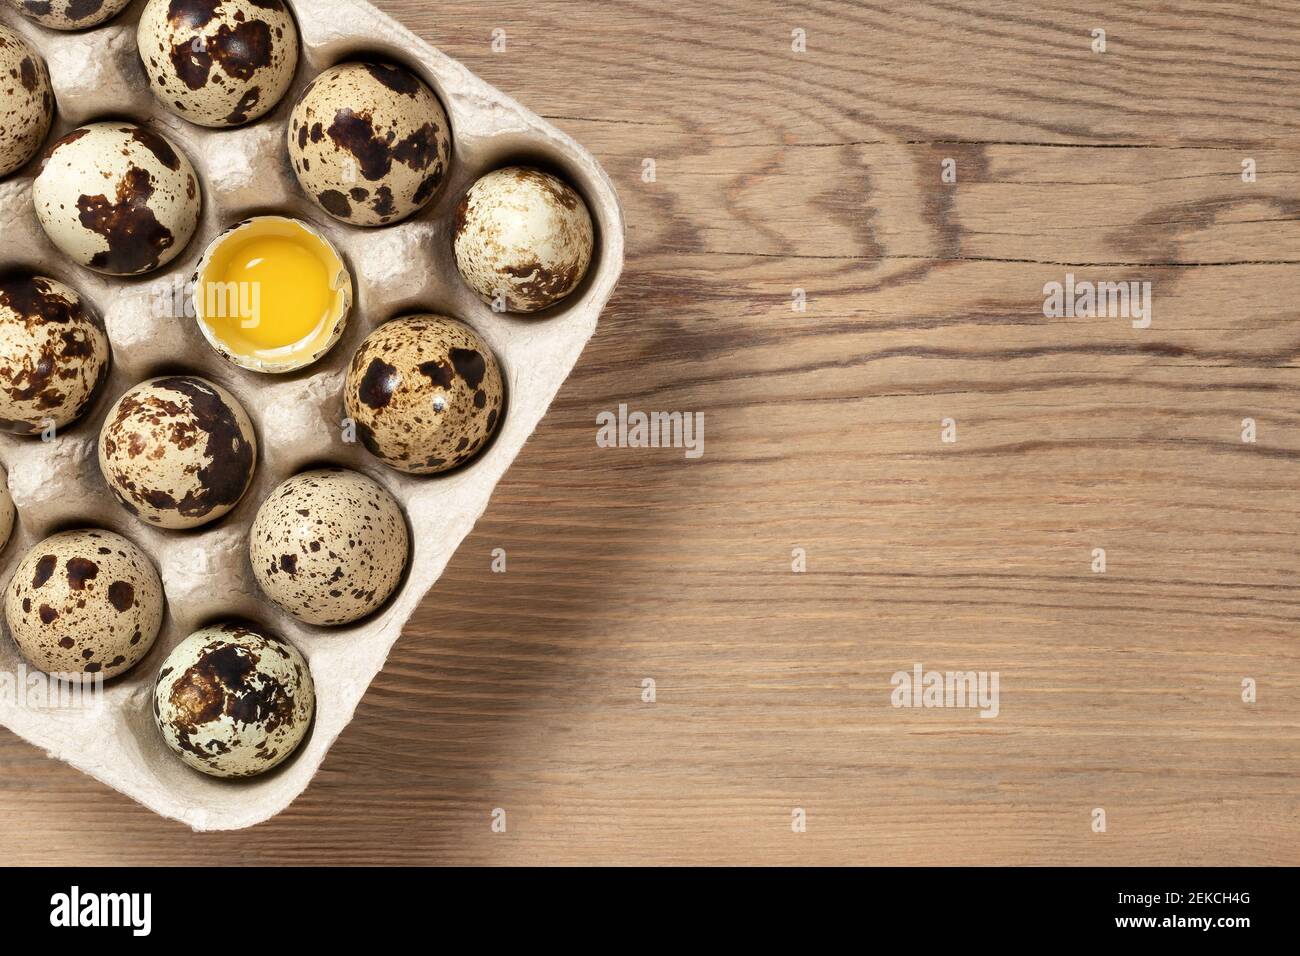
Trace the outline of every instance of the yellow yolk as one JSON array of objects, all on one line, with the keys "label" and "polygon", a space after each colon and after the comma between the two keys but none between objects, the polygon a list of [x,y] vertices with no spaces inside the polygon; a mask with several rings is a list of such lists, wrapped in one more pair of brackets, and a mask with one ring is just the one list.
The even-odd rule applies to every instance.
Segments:
[{"label": "yellow yolk", "polygon": [[234,355],[270,366],[296,364],[327,344],[346,311],[350,282],[341,259],[329,244],[296,221],[269,217],[256,220],[231,232],[211,250],[195,293],[199,314],[209,331]]}]

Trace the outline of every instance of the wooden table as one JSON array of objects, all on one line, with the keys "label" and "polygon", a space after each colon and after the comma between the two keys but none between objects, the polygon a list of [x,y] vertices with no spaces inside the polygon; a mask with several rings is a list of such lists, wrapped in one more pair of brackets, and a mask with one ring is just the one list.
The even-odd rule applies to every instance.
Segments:
[{"label": "wooden table", "polygon": [[[1300,455],[1300,168],[1300,24],[1295,3],[737,2],[381,2],[380,6],[590,147],[619,187],[629,220],[627,273],[579,367],[407,632],[309,790],[279,818],[244,833],[193,835],[5,734],[0,739],[0,845],[7,863],[1229,863],[1300,864],[1300,612],[1297,471]],[[596,447],[596,415],[618,407],[704,413],[706,451]],[[892,707],[891,674],[928,670],[998,672],[1000,710]],[[1150,281],[1152,320],[1044,316],[1045,283]],[[491,573],[492,549],[506,549],[507,573]],[[507,832],[492,832],[494,809],[506,810]]]}]

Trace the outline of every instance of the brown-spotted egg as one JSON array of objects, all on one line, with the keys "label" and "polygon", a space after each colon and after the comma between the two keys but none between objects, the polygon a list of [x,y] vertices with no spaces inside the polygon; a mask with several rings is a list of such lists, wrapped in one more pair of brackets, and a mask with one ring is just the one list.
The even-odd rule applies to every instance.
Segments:
[{"label": "brown-spotted egg", "polygon": [[173,375],[149,379],[128,390],[108,412],[100,432],[98,447],[100,469],[111,490],[128,511],[152,525],[170,529],[194,528],[219,518],[237,505],[252,479],[258,451],[251,421],[240,403],[224,388],[196,376]]},{"label": "brown-spotted egg", "polygon": [[155,568],[139,548],[121,536],[105,530],[83,529],[56,533],[31,548],[16,567],[5,592],[5,615],[11,635],[27,662],[47,673],[69,675],[69,679],[102,676],[105,680],[123,673],[144,657],[158,635],[164,608],[163,588]]},{"label": "brown-spotted egg", "polygon": [[280,101],[292,82],[298,58],[299,42],[296,24],[283,0],[148,0],[137,27],[137,47],[153,93],[167,109],[196,124],[211,127],[238,126],[266,114]]},{"label": "brown-spotted egg", "polygon": [[358,620],[381,606],[399,585],[409,554],[408,533],[402,512],[392,495],[371,479],[354,471],[334,468],[304,472],[289,478],[270,493],[258,511],[249,535],[250,563],[259,586],[271,601],[303,622],[319,625],[338,625]]},{"label": "brown-spotted egg", "polygon": [[48,28],[66,31],[80,30],[99,25],[108,21],[128,6],[131,0],[7,0],[8,4],[30,19]]},{"label": "brown-spotted egg", "polygon": [[0,280],[0,429],[20,434],[37,434],[68,425],[81,416],[91,402],[110,369],[111,351],[103,320],[71,288],[45,277],[13,277]]},{"label": "brown-spotted egg", "polygon": [[0,553],[6,547],[12,533],[16,517],[16,511],[8,483],[7,470],[0,465]]},{"label": "brown-spotted egg", "polygon": [[506,311],[528,313],[542,310],[568,296],[582,280],[593,256],[594,232],[591,216],[582,198],[570,186],[553,175],[530,167],[515,166],[492,171],[473,184],[457,207],[453,229],[453,250],[458,270],[465,281],[485,302],[502,305]]},{"label": "brown-spotted egg", "polygon": [[344,389],[346,413],[365,447],[388,465],[407,473],[428,474],[447,470],[475,456],[494,432],[503,408],[503,383],[497,360],[485,341],[469,325],[437,314],[420,314],[391,321],[377,327],[359,346],[348,369]]},{"label": "brown-spotted egg", "polygon": [[49,131],[55,113],[55,102],[47,69],[43,60],[27,43],[11,30],[0,24],[0,177],[5,176],[26,164],[39,150]]},{"label": "brown-spotted egg", "polygon": [[149,272],[171,261],[184,249],[196,228],[201,207],[200,187],[193,168],[184,154],[164,137],[148,129],[127,123],[99,122],[76,129],[49,146],[32,188],[37,217],[51,241],[74,262],[110,275],[133,275]]},{"label": "brown-spotted egg", "polygon": [[154,689],[153,713],[166,745],[189,766],[216,777],[248,777],[265,772],[285,760],[301,743],[312,721],[315,699],[313,681],[308,665],[297,649],[279,637],[232,623],[224,623],[197,630],[174,648],[162,665]]},{"label": "brown-spotted egg", "polygon": [[444,182],[450,158],[450,125],[440,102],[428,86],[407,68],[386,63],[354,62],[340,65],[321,73],[303,92],[293,110],[288,130],[289,153],[296,175],[305,193],[331,216],[355,225],[378,226],[398,222],[422,208],[436,195]]}]

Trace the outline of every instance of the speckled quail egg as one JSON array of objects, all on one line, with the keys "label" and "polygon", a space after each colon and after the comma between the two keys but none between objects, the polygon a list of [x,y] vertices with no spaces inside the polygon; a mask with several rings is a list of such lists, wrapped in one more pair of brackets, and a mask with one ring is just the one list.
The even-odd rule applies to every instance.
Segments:
[{"label": "speckled quail egg", "polygon": [[160,669],[154,692],[153,715],[167,745],[189,766],[216,777],[248,777],[265,772],[285,760],[300,745],[313,719],[315,696],[310,669],[298,650],[281,638],[232,623],[223,623],[197,630],[173,649]]},{"label": "speckled quail egg", "polygon": [[345,63],[322,73],[306,88],[295,105],[288,130],[289,155],[302,188],[326,212],[342,221],[362,226],[380,226],[403,220],[427,204],[440,191],[450,159],[450,122],[436,96],[414,73],[398,65],[371,63]]},{"label": "speckled quail egg", "polygon": [[7,472],[4,467],[0,465],[0,553],[7,546],[15,523],[16,511],[8,484]]},{"label": "speckled quail egg", "polygon": [[55,112],[55,101],[44,61],[16,34],[0,24],[0,177],[5,176],[26,164],[39,150],[49,131]]},{"label": "speckled quail egg", "polygon": [[473,457],[494,433],[503,406],[503,384],[497,360],[483,339],[469,325],[441,315],[423,314],[389,321],[372,331],[355,353],[347,373],[344,390],[346,415],[355,423],[357,436],[369,451],[390,466],[409,473],[428,474],[447,470]]},{"label": "speckled quail egg", "polygon": [[163,136],[142,127],[118,122],[101,122],[78,128],[49,146],[32,188],[37,217],[51,241],[75,262],[112,276],[147,273],[171,261],[185,248],[197,225],[201,206],[200,184],[188,159]]},{"label": "speckled quail egg", "polygon": [[202,126],[227,127],[240,125],[268,113],[286,93],[294,77],[299,51],[298,33],[293,17],[282,0],[148,0],[137,28],[137,47],[152,90],[161,103],[177,115]]},{"label": "speckled quail egg", "polygon": [[226,389],[199,377],[175,375],[152,378],[128,390],[108,412],[99,435],[99,464],[108,486],[127,510],[148,523],[168,529],[194,528],[215,520],[234,508],[251,482],[258,449],[251,421],[240,403]]},{"label": "speckled quail egg", "polygon": [[67,31],[86,29],[106,22],[118,14],[129,5],[130,0],[7,0],[8,4],[30,19],[48,28]]},{"label": "speckled quail egg", "polygon": [[105,530],[85,529],[57,533],[36,544],[22,559],[5,589],[5,614],[9,629],[25,660],[46,672],[86,678],[99,674],[108,679],[125,672],[146,655],[157,636],[164,610],[163,588],[155,568],[139,548],[121,536]]},{"label": "speckled quail egg", "polygon": [[261,505],[250,532],[250,561],[257,582],[270,600],[300,620],[315,625],[339,625],[360,619],[382,605],[398,586],[407,561],[409,542],[405,521],[395,498],[373,480],[355,471],[333,468],[299,473],[279,485]]},{"label": "speckled quail egg", "polygon": [[592,219],[582,198],[568,184],[548,173],[533,168],[515,166],[492,171],[473,184],[457,207],[453,229],[453,251],[459,272],[468,285],[487,302],[494,303],[501,297],[506,311],[528,313],[539,311],[565,298],[577,287],[586,273],[592,257],[594,238]]},{"label": "speckled quail egg", "polygon": [[17,277],[0,280],[0,429],[20,434],[35,434],[72,423],[88,409],[110,366],[111,351],[103,320],[74,290],[52,279],[41,277]]}]

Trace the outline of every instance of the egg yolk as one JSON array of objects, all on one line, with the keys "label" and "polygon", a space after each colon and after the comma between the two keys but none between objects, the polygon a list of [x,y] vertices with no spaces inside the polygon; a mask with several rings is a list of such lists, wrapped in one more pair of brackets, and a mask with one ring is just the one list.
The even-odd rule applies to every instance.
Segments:
[{"label": "egg yolk", "polygon": [[257,220],[234,232],[214,251],[202,274],[196,296],[200,298],[200,314],[210,330],[232,353],[273,363],[285,361],[327,342],[346,305],[340,285],[346,281],[345,268],[332,248],[318,237],[292,220]]}]

